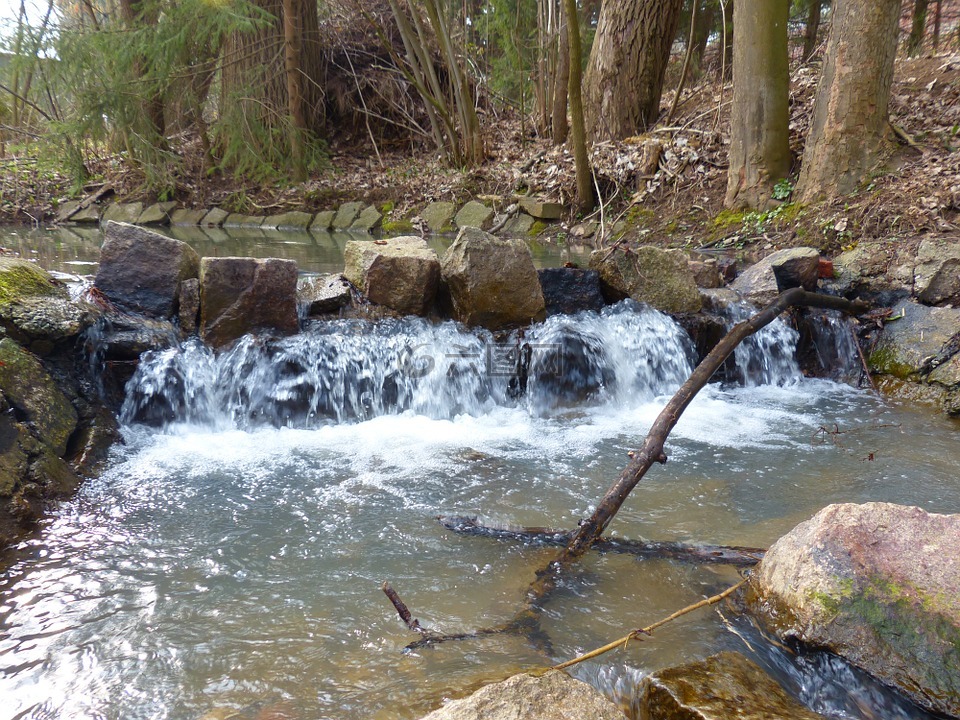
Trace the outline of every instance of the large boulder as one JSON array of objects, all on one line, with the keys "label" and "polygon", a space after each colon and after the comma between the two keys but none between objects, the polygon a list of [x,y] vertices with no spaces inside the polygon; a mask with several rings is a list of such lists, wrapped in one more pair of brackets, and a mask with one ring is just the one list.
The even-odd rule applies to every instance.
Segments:
[{"label": "large boulder", "polygon": [[121,306],[159,318],[172,318],[177,311],[181,284],[185,279],[198,277],[199,256],[188,244],[130,224],[108,222],[105,227],[105,237],[101,252],[100,264],[94,285],[112,301]]},{"label": "large boulder", "polygon": [[538,274],[548,316],[558,314],[571,314],[585,310],[598,311],[606,304],[601,291],[599,273],[594,270],[562,267],[564,268],[548,268],[539,270]]},{"label": "large boulder", "polygon": [[298,271],[295,261],[274,258],[264,259],[229,257],[209,257],[202,260],[200,266],[200,290],[201,298],[200,333],[205,342],[216,347],[227,345],[247,333],[262,330],[284,334],[294,334],[299,328],[296,296]]},{"label": "large boulder", "polygon": [[923,303],[933,305],[948,303],[956,305],[960,302],[960,239],[925,239],[919,245],[913,277],[913,288],[915,296]]},{"label": "large boulder", "polygon": [[669,313],[699,312],[701,305],[701,300],[694,277],[689,268],[686,257],[682,253],[646,246],[633,250],[616,248],[596,250],[591,254],[590,267],[599,272],[605,295],[609,301],[617,301],[628,297],[647,304],[658,310]]},{"label": "large boulder", "polygon": [[34,430],[38,438],[60,455],[65,454],[67,442],[77,425],[78,417],[73,406],[35,356],[24,350],[9,338],[3,338],[0,342],[0,391],[9,403]]},{"label": "large boulder", "polygon": [[432,306],[440,280],[440,264],[436,253],[422,238],[413,236],[402,236],[379,241],[355,240],[347,242],[344,255],[345,267],[344,276],[374,303],[385,306],[403,314],[424,315]]},{"label": "large boulder", "polygon": [[496,237],[476,228],[467,227],[462,229],[441,259],[441,274],[449,289],[455,317],[464,323],[498,329],[508,326],[525,324],[545,318],[545,301],[530,250],[523,241]]},{"label": "large boulder", "polygon": [[639,720],[727,720],[731,718],[742,720],[823,720],[823,716],[813,712],[788,695],[779,684],[754,663],[739,653],[726,651],[702,660],[660,670],[644,678],[639,688]]},{"label": "large boulder", "polygon": [[51,352],[58,343],[75,337],[93,322],[95,315],[91,307],[72,302],[65,287],[44,271],[27,261],[19,259],[0,258],[0,326],[15,340],[37,354],[45,355]]},{"label": "large boulder", "polygon": [[769,304],[783,291],[796,287],[801,287],[811,291],[816,289],[819,275],[819,252],[813,248],[799,247],[774,252],[744,271],[732,284],[732,288],[749,301],[761,306]]},{"label": "large boulder", "polygon": [[884,503],[830,505],[780,539],[768,550],[753,579],[754,603],[782,639],[799,641],[834,652],[934,712],[960,718],[960,553],[960,515],[929,514],[920,508]]},{"label": "large boulder", "polygon": [[879,340],[868,359],[872,370],[902,379],[918,379],[927,360],[936,356],[946,349],[951,339],[960,332],[960,309],[930,307],[909,301],[905,301],[895,306],[898,319],[887,321]]},{"label": "large boulder", "polygon": [[529,674],[520,674],[503,681],[485,686],[468,697],[453,701],[425,716],[424,720],[625,720],[625,714],[617,706],[588,684],[573,678],[561,671],[554,670],[540,676]]}]

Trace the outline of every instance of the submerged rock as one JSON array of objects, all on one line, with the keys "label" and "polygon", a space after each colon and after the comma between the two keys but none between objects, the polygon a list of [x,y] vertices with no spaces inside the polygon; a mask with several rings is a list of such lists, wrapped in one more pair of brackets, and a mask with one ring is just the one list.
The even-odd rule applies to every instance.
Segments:
[{"label": "submerged rock", "polygon": [[181,284],[185,279],[198,277],[199,256],[189,245],[146,229],[128,224],[108,222],[105,228],[105,237],[101,252],[100,264],[94,285],[116,304],[154,317],[172,318],[177,310]]},{"label": "submerged rock", "polygon": [[593,269],[565,268],[548,268],[539,270],[538,274],[545,302],[547,316],[558,314],[571,314],[585,310],[600,311],[606,304],[601,291],[599,273]]},{"label": "submerged rock", "polygon": [[441,259],[441,273],[450,293],[454,316],[463,323],[497,329],[513,325],[520,325],[543,319],[546,313],[544,297],[529,248],[522,240],[499,238],[476,228],[463,228]]},{"label": "submerged rock", "polygon": [[550,671],[539,677],[531,674],[520,674],[503,681],[485,686],[468,697],[453,701],[425,716],[422,720],[569,720],[573,719],[606,720],[625,720],[625,714],[613,703],[591,686],[560,671]]},{"label": "submerged rock", "polygon": [[701,305],[701,300],[694,277],[683,254],[643,245],[634,251],[607,248],[594,251],[590,259],[590,267],[599,271],[605,295],[609,301],[614,302],[628,297],[647,304],[658,310],[669,313],[699,312]]},{"label": "submerged rock", "polygon": [[639,689],[639,720],[727,720],[731,718],[743,720],[822,720],[823,716],[813,712],[788,695],[780,685],[755,664],[737,652],[721,652],[706,659],[658,671],[644,678]]},{"label": "submerged rock", "polygon": [[796,287],[801,287],[810,291],[817,289],[819,274],[819,252],[812,248],[799,247],[775,252],[745,270],[732,284],[732,288],[748,300],[762,306],[770,303],[783,291]]},{"label": "submerged rock", "polygon": [[919,508],[883,503],[830,505],[780,539],[770,548],[755,574],[753,603],[782,639],[794,639],[828,650],[851,662],[931,711],[960,717],[960,554],[960,515],[930,514]]},{"label": "submerged rock", "polygon": [[424,315],[430,308],[436,295],[440,277],[440,264],[435,251],[420,237],[402,236],[380,241],[356,240],[347,242],[344,255],[345,267],[344,276],[374,303],[388,307],[402,314]]},{"label": "submerged rock", "polygon": [[298,268],[294,261],[274,258],[263,259],[228,257],[209,257],[202,259],[200,267],[200,287],[201,299],[200,332],[204,341],[216,347],[227,345],[250,331],[264,330],[285,334],[295,333],[299,329],[296,294]]}]

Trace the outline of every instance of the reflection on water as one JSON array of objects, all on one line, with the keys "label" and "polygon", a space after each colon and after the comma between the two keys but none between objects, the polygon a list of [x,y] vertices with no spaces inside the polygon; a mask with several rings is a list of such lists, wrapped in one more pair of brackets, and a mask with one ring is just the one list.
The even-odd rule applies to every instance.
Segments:
[{"label": "reflection on water", "polygon": [[[336,231],[291,232],[250,228],[207,228],[179,226],[167,228],[149,228],[188,243],[203,257],[222,256],[272,257],[295,260],[301,271],[313,273],[341,272],[343,268],[343,253],[347,240],[371,239],[370,235]],[[66,226],[45,230],[18,227],[0,229],[0,246],[34,261],[47,270],[82,276],[95,274],[103,235],[99,227]],[[569,261],[586,265],[590,248],[582,247],[569,249],[532,242],[530,246],[537,267],[555,267]],[[433,235],[426,238],[430,246],[441,254],[452,241],[454,236]]]}]

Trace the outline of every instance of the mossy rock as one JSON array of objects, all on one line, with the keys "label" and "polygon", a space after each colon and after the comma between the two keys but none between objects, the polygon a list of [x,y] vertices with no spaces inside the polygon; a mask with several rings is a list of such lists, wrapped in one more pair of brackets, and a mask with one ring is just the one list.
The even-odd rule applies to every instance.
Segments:
[{"label": "mossy rock", "polygon": [[0,258],[0,305],[23,301],[33,297],[52,297],[68,299],[69,295],[65,287],[58,283],[47,273],[35,265],[25,260],[13,258]]},{"label": "mossy rock", "polygon": [[702,301],[693,275],[683,254],[645,246],[633,251],[602,249],[595,251],[590,257],[590,268],[599,271],[605,297],[612,302],[628,297],[647,304],[658,310],[669,313],[697,312],[701,309]]}]

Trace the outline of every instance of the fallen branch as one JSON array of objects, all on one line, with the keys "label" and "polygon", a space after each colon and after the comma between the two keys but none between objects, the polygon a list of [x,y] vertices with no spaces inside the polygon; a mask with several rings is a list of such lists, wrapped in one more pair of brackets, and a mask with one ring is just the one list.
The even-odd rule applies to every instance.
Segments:
[{"label": "fallen branch", "polygon": [[714,605],[734,593],[745,584],[747,580],[742,580],[718,594],[690,605],[646,627],[633,630],[627,635],[615,641],[577,657],[554,666],[554,670],[561,670],[599,656],[621,647],[625,649],[628,642],[633,639],[641,639],[642,635],[651,635],[654,630],[680,617],[703,607]]},{"label": "fallen branch", "polygon": [[[590,548],[595,551],[634,555],[651,559],[671,559],[683,562],[706,564],[725,564],[740,567],[754,566],[764,557],[765,549],[736,546],[696,545],[674,542],[641,541],[625,539],[613,539],[601,537]],[[441,516],[437,518],[441,525],[456,533],[546,546],[564,546],[573,538],[573,532],[539,527],[505,527],[480,524],[475,517],[453,516]]]}]

